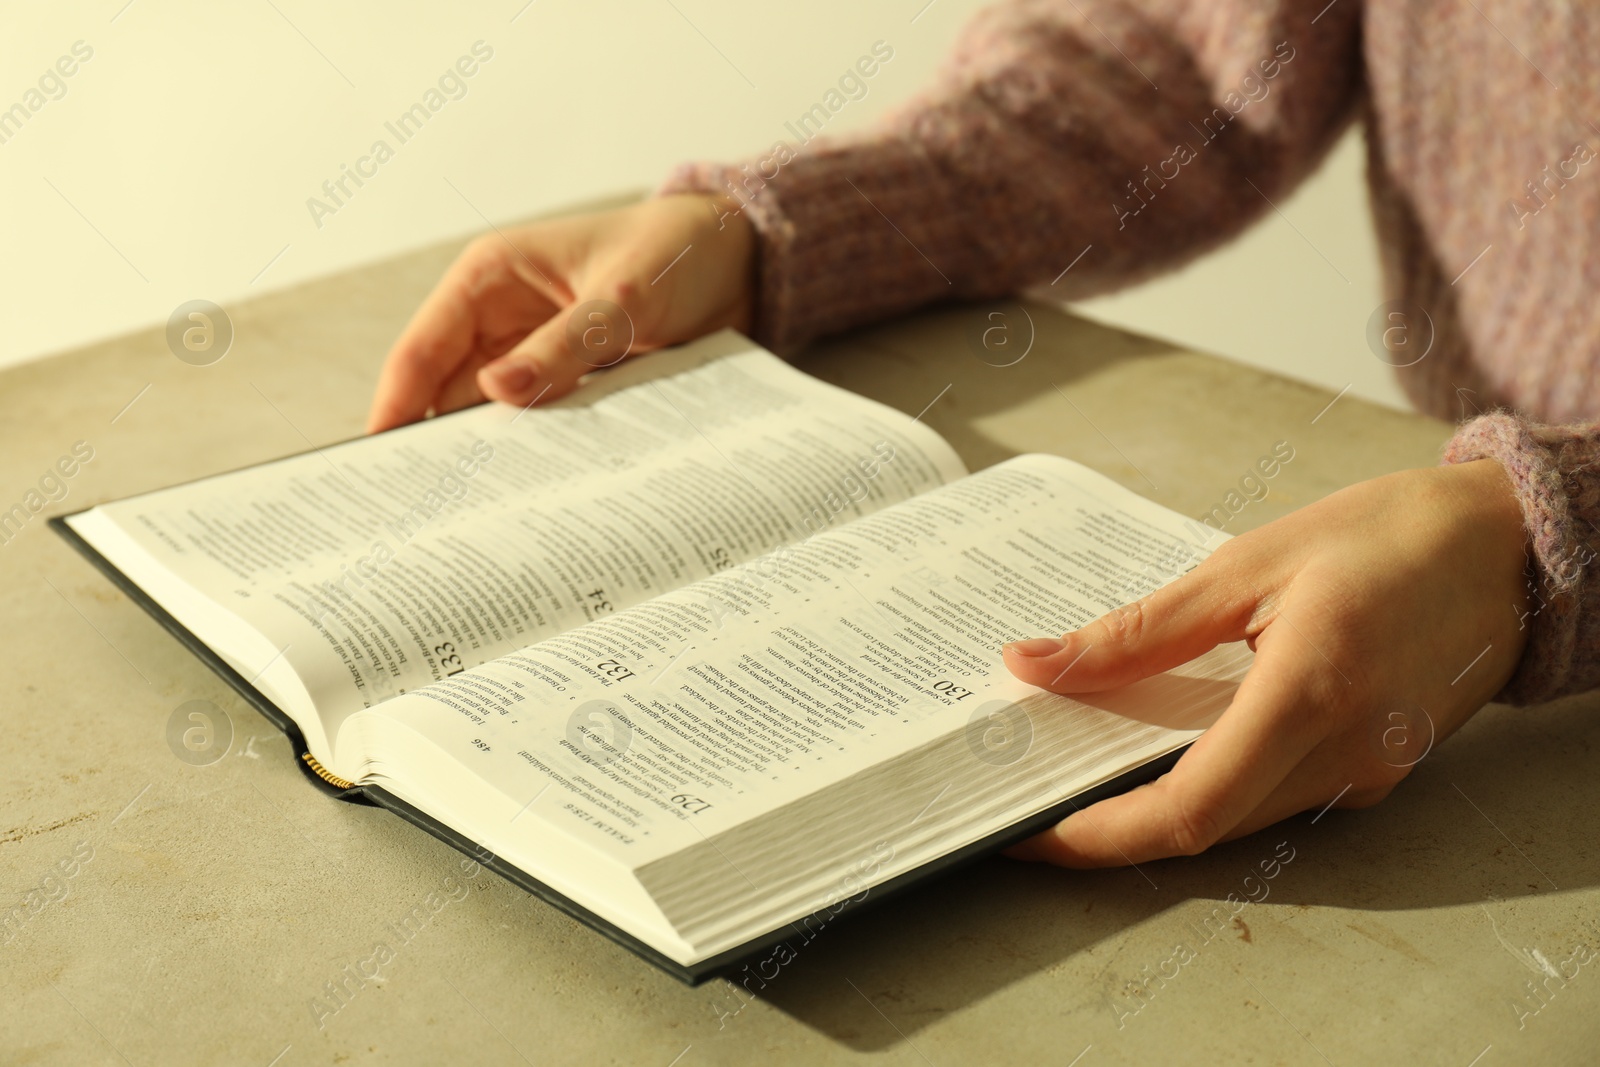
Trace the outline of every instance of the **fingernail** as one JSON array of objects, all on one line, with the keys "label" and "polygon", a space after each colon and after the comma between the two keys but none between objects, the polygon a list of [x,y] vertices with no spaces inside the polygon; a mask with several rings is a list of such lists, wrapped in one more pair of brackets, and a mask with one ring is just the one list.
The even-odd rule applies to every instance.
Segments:
[{"label": "fingernail", "polygon": [[1064,649],[1064,644],[1061,640],[1053,638],[1039,638],[1010,643],[1004,648],[1026,657],[1043,657],[1058,653]]},{"label": "fingernail", "polygon": [[534,372],[525,364],[513,362],[504,362],[488,368],[488,372],[497,386],[506,392],[515,395],[523,394],[532,387],[535,377]]}]

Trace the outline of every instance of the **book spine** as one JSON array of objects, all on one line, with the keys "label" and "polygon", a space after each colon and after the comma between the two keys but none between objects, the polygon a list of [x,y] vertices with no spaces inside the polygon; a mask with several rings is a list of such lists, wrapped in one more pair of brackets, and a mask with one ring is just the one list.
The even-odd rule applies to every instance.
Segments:
[{"label": "book spine", "polygon": [[303,751],[300,758],[313,773],[326,782],[341,790],[349,790],[354,788],[354,783],[334,775],[329,771],[307,751]]}]

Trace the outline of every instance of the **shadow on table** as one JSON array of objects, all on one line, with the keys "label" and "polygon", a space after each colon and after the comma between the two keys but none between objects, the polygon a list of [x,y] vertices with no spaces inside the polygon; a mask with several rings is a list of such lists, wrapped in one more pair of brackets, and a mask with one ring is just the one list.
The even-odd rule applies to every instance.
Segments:
[{"label": "shadow on table", "polygon": [[[1294,849],[1293,859],[1270,884],[1270,904],[1386,912],[1458,907],[1488,900],[1566,892],[1600,885],[1600,852],[1592,848],[1589,829],[1600,822],[1600,799],[1589,754],[1600,739],[1596,699],[1579,697],[1535,710],[1491,707],[1425,760],[1388,800],[1371,810],[1308,813],[1200,856],[1117,870],[1076,872],[992,858],[850,916],[811,942],[765,987],[749,982],[757,997],[831,1039],[858,1050],[882,1049],[911,1039],[933,1022],[1031,976],[1063,966],[1088,949],[1173,907],[1201,916],[1233,893],[1241,899],[1259,892],[1244,885],[1282,841]],[[1064,989],[1063,1011],[1094,997],[1094,989]]]},{"label": "shadow on table", "polygon": [[[950,306],[878,329],[862,331],[810,349],[795,362],[808,373],[916,416],[948,440],[971,470],[984,468],[1017,454],[986,435],[979,425],[985,418],[1014,410],[1040,398],[1060,409],[1064,440],[1078,437],[1097,448],[1103,441],[1088,420],[1075,412],[1054,388],[1133,360],[1178,355],[1170,344],[1108,328],[1031,301]],[[1144,428],[1124,426],[1127,437],[1137,438]],[[1169,406],[1158,401],[1150,406],[1151,414]],[[1184,398],[1170,397],[1173,406]]]}]

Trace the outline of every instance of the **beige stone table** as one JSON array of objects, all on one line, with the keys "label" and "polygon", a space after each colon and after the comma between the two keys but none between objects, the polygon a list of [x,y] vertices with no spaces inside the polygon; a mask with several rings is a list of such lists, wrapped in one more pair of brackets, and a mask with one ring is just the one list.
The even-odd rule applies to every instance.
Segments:
[{"label": "beige stone table", "polygon": [[[0,935],[0,1061],[8,1064],[621,1063],[658,1067],[767,1062],[946,1064],[1479,1064],[1595,1062],[1600,1046],[1600,964],[1570,962],[1579,946],[1600,946],[1600,796],[1595,773],[1600,703],[1584,698],[1537,710],[1489,709],[1434,754],[1378,809],[1303,817],[1200,857],[1079,874],[995,859],[900,898],[819,939],[748,1004],[723,981],[689,989],[491,874],[463,881],[456,853],[381,810],[335,803],[307,785],[279,733],[53,535],[39,515],[0,548],[0,635],[6,668],[0,771],[0,854],[8,918]],[[1433,461],[1448,428],[1246,368],[1084,322],[1036,303],[1025,309],[961,308],[930,313],[817,349],[802,367],[927,420],[977,468],[1027,449],[1061,452],[1191,516],[1215,506],[1277,441],[1289,442],[1295,457],[1230,527],[1253,527],[1355,480]],[[0,511],[19,501],[80,440],[94,452],[47,510],[58,513],[356,435],[382,353],[456,249],[442,247],[232,308],[233,350],[208,368],[179,362],[157,328],[0,373]],[[231,751],[207,767],[177,760],[165,736],[172,711],[188,699],[212,700],[231,715]],[[382,941],[395,957],[320,1026],[310,1001]],[[1022,361],[1000,368],[977,358],[972,331],[999,323],[1034,340]],[[450,903],[403,941],[394,924],[436,891]],[[1293,856],[1268,883],[1245,881],[1275,854]]]}]

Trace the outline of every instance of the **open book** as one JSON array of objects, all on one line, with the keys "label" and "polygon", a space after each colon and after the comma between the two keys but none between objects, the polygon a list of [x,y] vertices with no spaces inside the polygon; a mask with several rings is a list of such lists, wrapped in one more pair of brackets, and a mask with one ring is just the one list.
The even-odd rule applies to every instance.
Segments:
[{"label": "open book", "polygon": [[1251,653],[1226,645],[1174,672],[1079,701],[1017,683],[999,661],[1002,642],[1072,629],[1190,569],[1223,537],[1063,458],[1026,454],[970,476],[944,440],[912,417],[810,378],[730,331],[606,371],[572,397],[532,411],[494,404],[58,518],[58,530],[290,735],[308,772],[328,792],[389,807],[689,982],[732,971],[767,951],[794,952],[844,910],[1027,835],[1084,803],[1154,776],[1227,705]]}]

